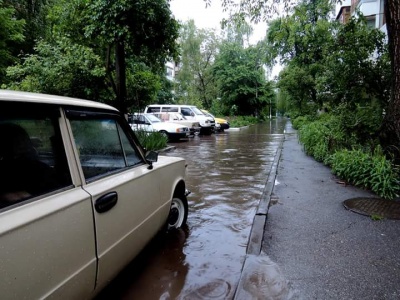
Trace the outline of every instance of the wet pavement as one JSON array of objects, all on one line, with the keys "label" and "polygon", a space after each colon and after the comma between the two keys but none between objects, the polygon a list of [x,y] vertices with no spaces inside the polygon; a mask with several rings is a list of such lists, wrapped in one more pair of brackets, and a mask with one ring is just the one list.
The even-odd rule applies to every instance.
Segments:
[{"label": "wet pavement", "polygon": [[270,122],[249,127],[238,131],[230,131],[209,136],[197,136],[187,142],[174,143],[175,149],[165,155],[184,157],[188,162],[187,187],[193,192],[189,197],[189,210],[188,225],[186,230],[159,236],[143,252],[98,298],[103,299],[176,299],[233,299],[240,279],[253,222],[261,199],[265,193],[265,186],[275,158],[284,138],[286,119],[276,119]]},{"label": "wet pavement", "polygon": [[[264,235],[261,254],[256,259],[269,259],[271,271],[266,268],[262,268],[263,273],[255,281],[253,275],[258,270],[253,266],[248,273],[243,272],[241,289],[237,299],[400,299],[400,224],[398,220],[381,219],[377,220],[345,209],[343,202],[348,199],[359,198],[365,199],[376,196],[367,191],[343,184],[331,174],[330,169],[304,154],[302,147],[298,142],[297,136],[288,123],[274,188],[272,193]],[[254,289],[258,285],[266,289],[263,296]],[[274,280],[268,280],[271,276]]]}]

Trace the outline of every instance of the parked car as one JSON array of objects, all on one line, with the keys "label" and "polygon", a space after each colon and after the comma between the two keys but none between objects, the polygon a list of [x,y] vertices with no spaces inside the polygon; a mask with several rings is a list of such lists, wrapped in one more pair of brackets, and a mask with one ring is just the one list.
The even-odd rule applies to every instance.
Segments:
[{"label": "parked car", "polygon": [[218,118],[214,116],[206,110],[202,110],[202,112],[206,115],[210,116],[210,117],[214,118],[216,126],[216,131],[221,131],[221,132],[225,130],[230,128],[230,124],[229,123],[226,119],[220,118]]},{"label": "parked car", "polygon": [[181,158],[159,156],[154,152],[145,153],[123,116],[111,106],[95,102],[57,96],[0,90],[0,260],[0,290],[2,299],[91,299],[102,289],[131,261],[160,230],[185,226],[188,214],[187,193],[185,185],[185,160]]},{"label": "parked car", "polygon": [[134,131],[138,130],[142,130],[148,132],[159,132],[163,134],[170,140],[177,140],[189,137],[190,131],[188,127],[177,123],[164,122],[153,114],[146,114],[136,113],[129,116],[128,120],[131,126]]},{"label": "parked car", "polygon": [[199,122],[200,126],[200,134],[209,135],[213,133],[215,128],[215,123],[214,119],[208,116],[204,115],[204,113],[199,109],[195,106],[191,105],[171,105],[173,104],[166,105],[155,104],[153,105],[148,105],[145,109],[144,113],[181,113],[185,118]]},{"label": "parked car", "polygon": [[155,116],[159,118],[163,121],[165,122],[169,122],[179,124],[188,127],[192,136],[199,133],[201,128],[199,122],[185,118],[182,114],[178,113],[154,113]]}]

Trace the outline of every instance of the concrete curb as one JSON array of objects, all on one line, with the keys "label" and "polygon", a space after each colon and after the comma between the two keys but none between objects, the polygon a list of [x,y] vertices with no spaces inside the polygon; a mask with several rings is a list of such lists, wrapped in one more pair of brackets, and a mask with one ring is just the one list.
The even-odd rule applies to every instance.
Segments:
[{"label": "concrete curb", "polygon": [[[261,252],[265,226],[266,224],[269,207],[277,173],[277,171],[282,152],[283,144],[286,138],[285,134],[278,148],[267,180],[254,218],[250,234],[246,253],[246,257],[241,271],[247,269],[248,265],[253,263],[248,259],[250,255],[251,257],[258,256]],[[234,299],[237,300],[241,299],[245,299],[240,291],[241,287],[243,287],[245,283],[249,279],[245,274],[244,276],[242,272],[235,292]]]},{"label": "concrete curb", "polygon": [[259,255],[261,251],[263,235],[264,235],[264,229],[267,218],[268,211],[275,182],[277,174],[277,170],[281,156],[283,144],[285,138],[283,138],[277,150],[272,167],[262,194],[261,197],[250,234],[249,241],[246,254],[255,255]]}]

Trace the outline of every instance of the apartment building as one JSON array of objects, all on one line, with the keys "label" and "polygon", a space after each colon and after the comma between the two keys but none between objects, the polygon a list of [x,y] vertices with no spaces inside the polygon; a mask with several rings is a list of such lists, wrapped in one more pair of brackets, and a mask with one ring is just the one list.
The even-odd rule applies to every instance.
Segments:
[{"label": "apartment building", "polygon": [[355,14],[356,10],[358,10],[363,13],[367,20],[367,24],[374,28],[378,28],[387,34],[386,25],[386,21],[384,13],[384,0],[346,0],[336,7],[336,19],[342,23],[346,23],[349,19],[349,18]]}]

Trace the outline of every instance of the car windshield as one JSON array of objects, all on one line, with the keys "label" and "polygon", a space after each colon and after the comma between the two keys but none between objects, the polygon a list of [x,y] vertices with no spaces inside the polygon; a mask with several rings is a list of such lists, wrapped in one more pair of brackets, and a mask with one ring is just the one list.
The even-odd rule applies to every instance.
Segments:
[{"label": "car windshield", "polygon": [[204,113],[202,113],[197,107],[193,107],[191,108],[193,112],[197,115],[204,115]]},{"label": "car windshield", "polygon": [[158,123],[163,121],[154,115],[152,114],[147,114],[145,115],[148,120],[152,123]]}]

